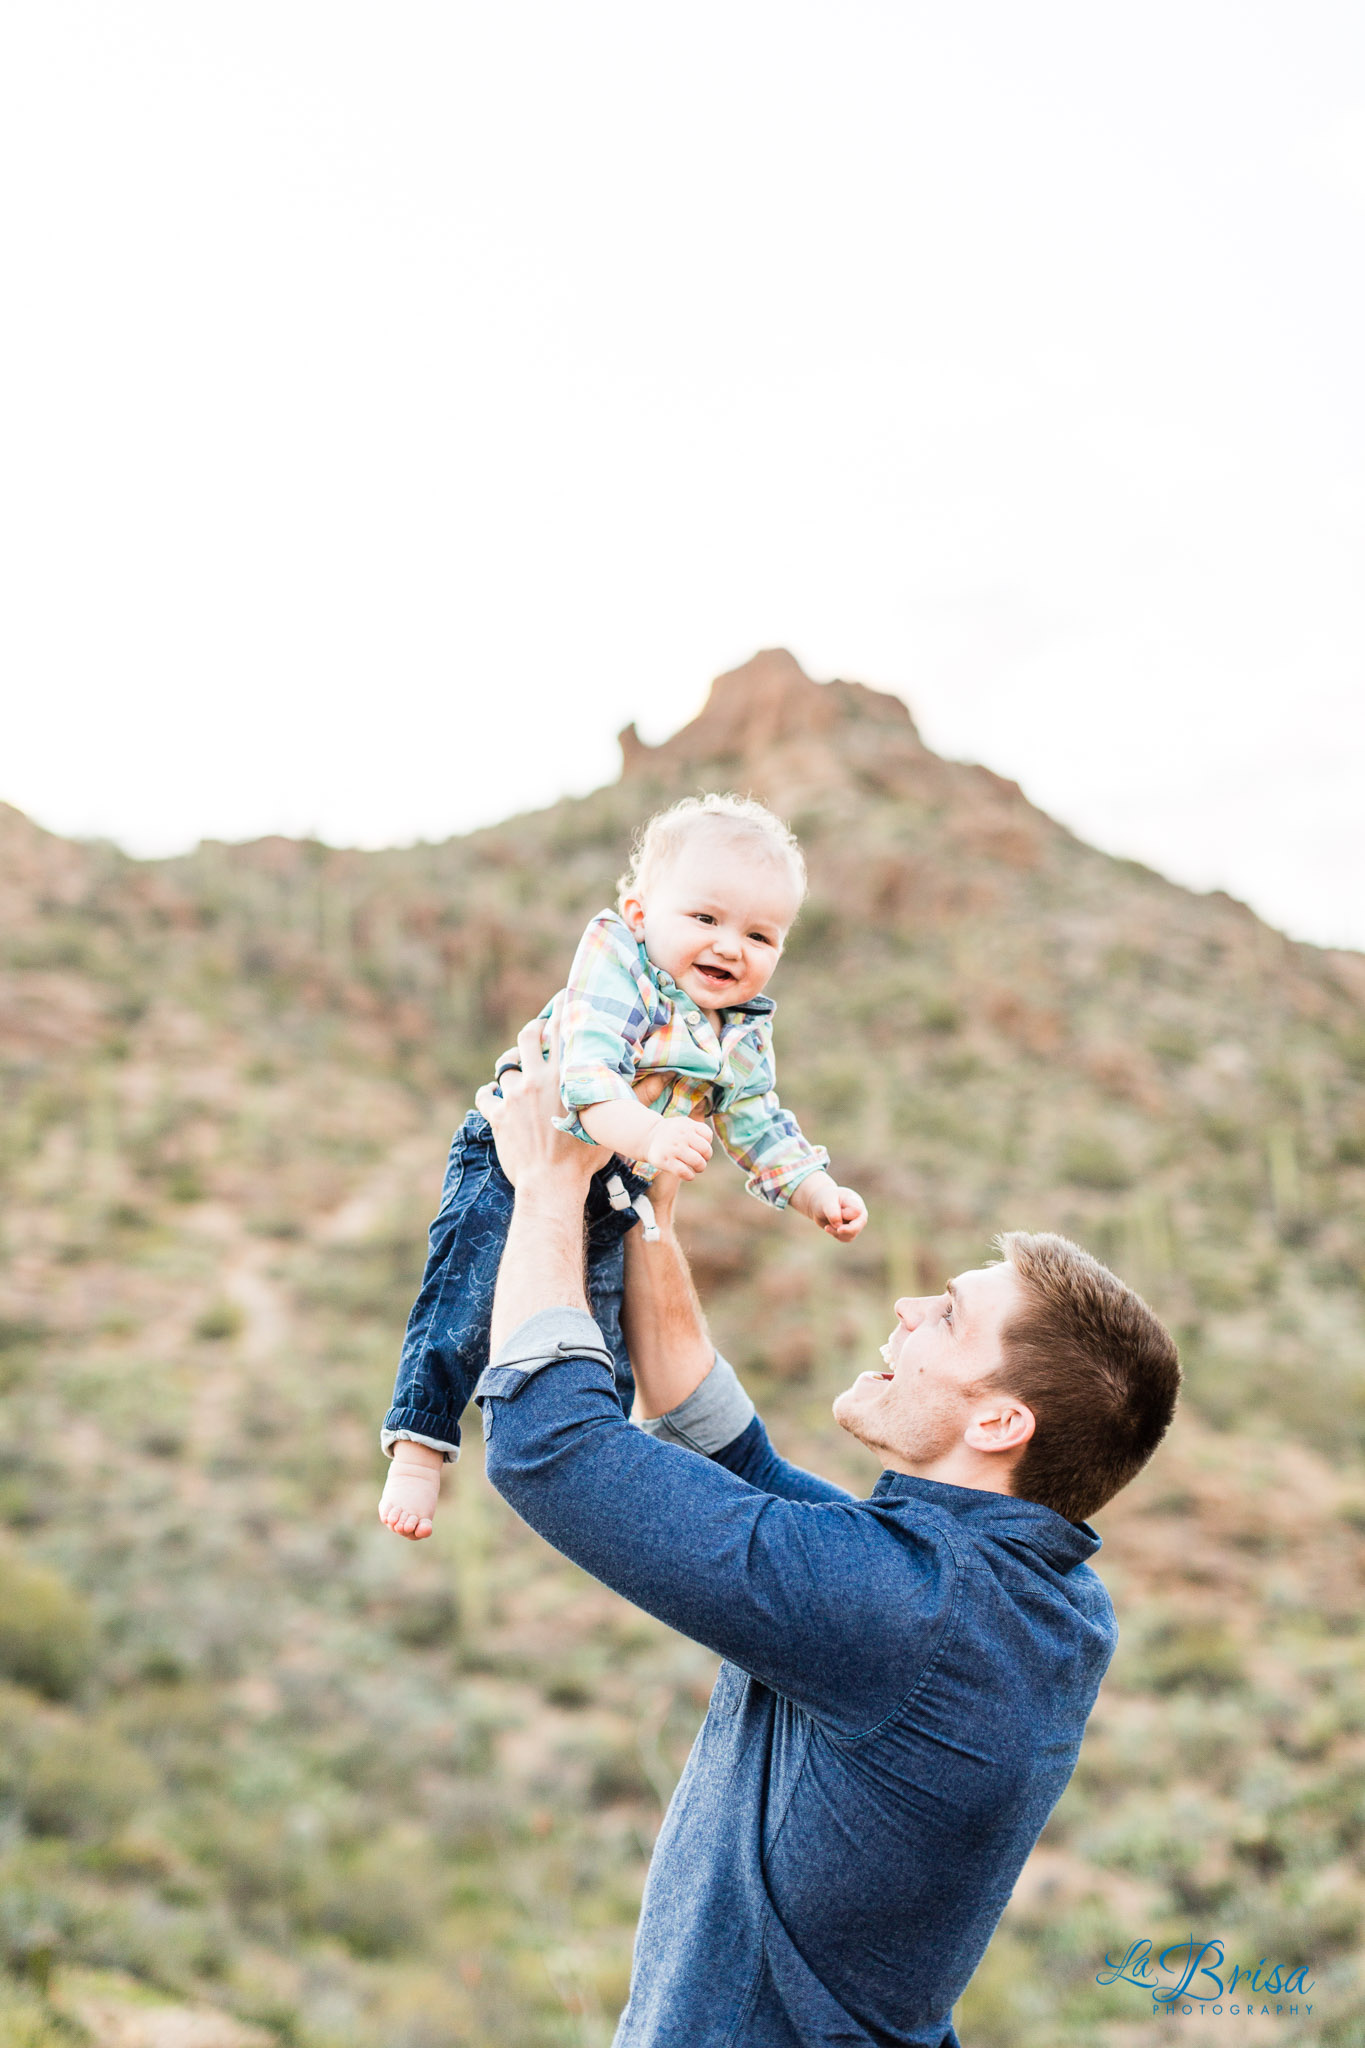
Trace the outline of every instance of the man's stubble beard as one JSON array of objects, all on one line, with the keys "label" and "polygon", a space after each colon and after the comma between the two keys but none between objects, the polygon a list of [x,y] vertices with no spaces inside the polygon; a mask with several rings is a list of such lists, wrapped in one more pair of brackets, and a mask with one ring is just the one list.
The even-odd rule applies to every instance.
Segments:
[{"label": "man's stubble beard", "polygon": [[960,1438],[962,1429],[961,1416],[935,1404],[912,1412],[861,1414],[856,1410],[845,1420],[836,1404],[835,1419],[857,1441],[877,1455],[891,1454],[908,1463],[930,1464],[949,1453]]}]

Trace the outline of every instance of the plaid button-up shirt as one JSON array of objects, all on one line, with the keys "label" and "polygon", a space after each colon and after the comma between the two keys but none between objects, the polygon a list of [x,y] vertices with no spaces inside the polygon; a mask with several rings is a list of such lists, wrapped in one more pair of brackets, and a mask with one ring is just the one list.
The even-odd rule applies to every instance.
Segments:
[{"label": "plaid button-up shirt", "polygon": [[[557,1127],[592,1143],[576,1112],[598,1102],[631,1098],[632,1083],[642,1075],[662,1071],[670,1083],[652,1107],[660,1114],[687,1115],[700,1108],[709,1115],[724,1148],[748,1174],[748,1191],[777,1207],[784,1207],[801,1181],[830,1163],[827,1151],[810,1143],[776,1096],[771,999],[762,995],[741,1006],[708,1013],[695,1006],[668,973],[654,965],[617,912],[604,910],[589,923],[575,955],[561,1009],[561,1097],[566,1112]],[[631,1169],[643,1179],[653,1178],[654,1168],[637,1160]]]}]

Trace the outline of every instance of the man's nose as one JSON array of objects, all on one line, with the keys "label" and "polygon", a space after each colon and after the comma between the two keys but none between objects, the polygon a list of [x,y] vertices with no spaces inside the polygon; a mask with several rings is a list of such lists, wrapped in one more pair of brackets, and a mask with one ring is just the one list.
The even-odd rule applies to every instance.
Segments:
[{"label": "man's nose", "polygon": [[894,1313],[907,1329],[914,1330],[923,1319],[926,1311],[927,1298],[919,1297],[901,1297],[894,1304]]}]

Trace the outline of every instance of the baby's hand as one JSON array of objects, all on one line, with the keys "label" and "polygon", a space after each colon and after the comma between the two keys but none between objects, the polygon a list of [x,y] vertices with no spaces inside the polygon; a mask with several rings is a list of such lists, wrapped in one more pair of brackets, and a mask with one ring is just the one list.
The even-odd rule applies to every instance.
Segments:
[{"label": "baby's hand", "polygon": [[709,1162],[713,1143],[712,1132],[706,1124],[688,1116],[659,1117],[657,1131],[653,1134],[645,1157],[651,1165],[689,1180],[700,1174]]},{"label": "baby's hand", "polygon": [[840,1185],[835,1191],[836,1201],[835,1211],[824,1218],[823,1226],[829,1234],[841,1242],[851,1242],[860,1233],[869,1218],[866,1205],[857,1191]]},{"label": "baby's hand", "polygon": [[867,1220],[867,1207],[855,1190],[837,1185],[830,1175],[822,1171],[811,1175],[799,1185],[792,1197],[792,1204],[839,1242],[851,1242],[861,1231]]},{"label": "baby's hand", "polygon": [[397,1535],[416,1542],[430,1536],[440,1491],[443,1461],[439,1452],[400,1439],[395,1445],[387,1479],[378,1508],[379,1519]]}]

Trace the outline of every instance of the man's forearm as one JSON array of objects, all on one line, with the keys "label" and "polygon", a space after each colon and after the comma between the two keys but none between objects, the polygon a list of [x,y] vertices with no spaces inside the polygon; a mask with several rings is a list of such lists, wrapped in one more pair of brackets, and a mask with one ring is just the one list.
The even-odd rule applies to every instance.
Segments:
[{"label": "man's forearm", "polygon": [[496,1357],[501,1346],[530,1316],[550,1307],[587,1307],[584,1279],[584,1185],[580,1175],[550,1172],[524,1177],[517,1184],[513,1213],[495,1290],[490,1338],[491,1356]]},{"label": "man's forearm", "polygon": [[628,1232],[625,1244],[625,1289],[622,1324],[637,1389],[637,1413],[646,1419],[668,1413],[685,1401],[711,1370],[715,1354],[683,1251],[674,1233],[671,1203],[659,1208],[660,1239],[645,1245],[641,1230]]}]

